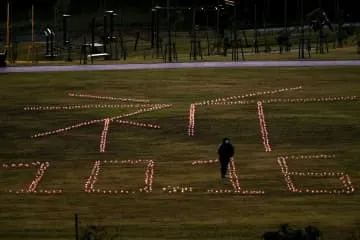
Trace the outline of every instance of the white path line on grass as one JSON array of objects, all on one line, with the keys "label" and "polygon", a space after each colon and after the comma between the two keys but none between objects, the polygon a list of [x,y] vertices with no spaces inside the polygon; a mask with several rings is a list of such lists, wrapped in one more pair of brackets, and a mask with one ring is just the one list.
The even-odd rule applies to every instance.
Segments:
[{"label": "white path line on grass", "polygon": [[255,61],[233,62],[197,62],[175,63],[163,63],[141,64],[121,64],[99,65],[83,65],[61,66],[35,66],[13,67],[8,67],[0,68],[0,73],[39,72],[55,72],[88,71],[124,70],[154,69],[168,69],[191,68],[217,68],[240,67],[311,67],[320,67],[343,66],[360,66],[360,60],[331,60],[323,61],[301,60],[296,61]]}]

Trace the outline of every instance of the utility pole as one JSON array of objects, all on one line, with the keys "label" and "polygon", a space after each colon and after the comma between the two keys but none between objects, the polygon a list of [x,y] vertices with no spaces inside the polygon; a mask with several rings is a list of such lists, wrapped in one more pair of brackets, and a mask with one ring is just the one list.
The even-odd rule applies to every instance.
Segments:
[{"label": "utility pole", "polygon": [[299,54],[299,58],[304,59],[305,57],[305,39],[304,21],[304,0],[300,0],[300,11],[301,17],[300,15],[301,21],[301,36],[300,43]]},{"label": "utility pole", "polygon": [[340,23],[340,5],[339,0],[335,0],[335,5],[334,3],[335,7],[334,5],[335,9],[335,14],[336,18],[335,16],[337,22]]},{"label": "utility pole", "polygon": [[217,8],[216,6],[217,14],[217,36],[221,35],[220,34],[220,0],[218,0],[217,3]]},{"label": "utility pole", "polygon": [[152,0],[151,11],[151,46],[152,50],[154,48],[155,38],[155,25],[156,15],[155,11],[156,11],[154,7],[155,7],[154,2],[154,0]]},{"label": "utility pole", "polygon": [[284,0],[284,24],[285,32],[287,32],[287,10],[288,12],[287,5],[287,0]]},{"label": "utility pole", "polygon": [[78,215],[77,213],[74,215],[75,219],[74,217],[75,232],[75,240],[79,240],[80,239],[79,236],[79,222]]},{"label": "utility pole", "polygon": [[268,18],[270,14],[270,1],[268,0],[264,0],[265,2],[264,7],[265,5],[266,11],[266,18]]},{"label": "utility pole", "polygon": [[335,18],[338,26],[337,27],[337,47],[343,47],[343,34],[342,23],[340,13],[340,5],[339,0],[335,0],[334,5]]},{"label": "utility pole", "polygon": [[31,52],[31,57],[33,64],[34,62],[34,55],[35,49],[34,40],[35,42],[34,33],[35,23],[34,8],[34,4],[32,4],[31,11],[31,15],[32,31],[32,37]]},{"label": "utility pole", "polygon": [[234,21],[233,26],[234,30],[233,28],[234,34],[235,54],[235,56],[233,52],[233,60],[238,61],[238,51],[237,34],[237,0],[234,0]]},{"label": "utility pole", "polygon": [[197,35],[196,18],[196,7],[197,6],[193,5],[192,12],[192,42],[191,46],[192,50],[192,56],[194,60],[197,60],[198,49],[197,46]]},{"label": "utility pole", "polygon": [[255,30],[254,34],[255,34],[254,51],[255,53],[259,53],[258,35],[257,16],[257,5],[255,2],[254,7],[254,32]]},{"label": "utility pole", "polygon": [[168,51],[167,49],[169,56],[168,61],[171,62],[172,62],[172,44],[171,33],[171,29],[170,12],[170,0],[167,0],[167,12],[168,28]]},{"label": "utility pole", "polygon": [[6,43],[8,49],[10,45],[10,3],[8,0],[7,5],[7,16],[6,31]]}]

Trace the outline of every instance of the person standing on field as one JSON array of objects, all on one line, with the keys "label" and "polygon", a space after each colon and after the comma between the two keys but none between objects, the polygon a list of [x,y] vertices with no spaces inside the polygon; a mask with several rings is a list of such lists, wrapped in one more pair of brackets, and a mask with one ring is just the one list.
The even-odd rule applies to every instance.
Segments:
[{"label": "person standing on field", "polygon": [[219,160],[221,167],[221,178],[224,179],[226,178],[227,168],[228,170],[228,165],[231,159],[234,155],[234,148],[230,141],[230,139],[226,138],[224,138],[223,141],[218,150]]}]

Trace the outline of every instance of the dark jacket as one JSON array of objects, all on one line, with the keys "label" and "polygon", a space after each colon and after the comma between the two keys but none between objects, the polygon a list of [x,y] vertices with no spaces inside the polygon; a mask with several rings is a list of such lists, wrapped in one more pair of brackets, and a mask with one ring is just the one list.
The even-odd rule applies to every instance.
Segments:
[{"label": "dark jacket", "polygon": [[229,139],[224,139],[222,144],[220,146],[218,150],[218,154],[220,159],[230,159],[234,154],[234,149],[233,145],[229,142]]}]

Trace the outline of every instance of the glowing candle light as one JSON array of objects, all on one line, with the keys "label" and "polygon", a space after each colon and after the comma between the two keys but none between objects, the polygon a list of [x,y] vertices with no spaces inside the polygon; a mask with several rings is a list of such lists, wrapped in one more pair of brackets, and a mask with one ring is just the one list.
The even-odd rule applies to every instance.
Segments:
[{"label": "glowing candle light", "polygon": [[80,94],[72,93],[68,93],[68,96],[72,97],[85,98],[100,100],[120,101],[131,102],[141,102],[146,103],[151,101],[147,99],[141,99],[125,98],[115,97],[103,96],[99,96],[87,94]]},{"label": "glowing candle light", "polygon": [[105,119],[104,123],[104,127],[102,133],[101,132],[100,147],[100,152],[105,152],[106,144],[106,142],[108,131],[110,120],[111,119]]},{"label": "glowing candle light", "polygon": [[258,116],[260,124],[261,135],[263,140],[263,144],[266,152],[271,152],[271,146],[270,148],[268,133],[264,115],[262,102],[259,101],[257,104],[258,108]]}]

